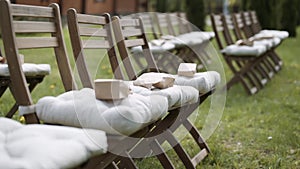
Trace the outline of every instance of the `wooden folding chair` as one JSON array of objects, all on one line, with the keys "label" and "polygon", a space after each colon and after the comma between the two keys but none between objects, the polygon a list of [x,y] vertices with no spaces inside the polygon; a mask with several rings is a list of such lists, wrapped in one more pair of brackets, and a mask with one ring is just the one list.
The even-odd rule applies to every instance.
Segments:
[{"label": "wooden folding chair", "polygon": [[[230,22],[234,23],[233,24],[233,30],[236,40],[236,41],[241,40],[247,40],[254,44],[253,45],[257,44],[261,45],[265,45],[267,48],[267,50],[270,50],[272,48],[268,46],[273,44],[272,43],[271,41],[263,41],[251,40],[251,31],[246,25],[247,20],[243,19],[241,13],[234,13],[230,16],[232,17],[226,17],[228,18],[226,19],[231,21],[227,21],[227,25]],[[260,70],[263,74],[265,78],[271,79],[273,77],[275,70],[276,72],[275,65],[272,65],[272,64],[269,57],[266,57],[261,63],[259,68]]]},{"label": "wooden folding chair", "polygon": [[[171,110],[176,112],[171,112],[166,118],[158,122],[153,130],[146,135],[147,139],[146,139],[137,146],[136,150],[142,150],[140,149],[149,145],[153,152],[158,153],[157,157],[165,168],[174,168],[173,164],[167,155],[162,149],[161,144],[165,141],[169,142],[175,148],[173,148],[179,157],[182,161],[186,168],[193,168],[206,156],[207,156],[210,151],[206,143],[199,133],[197,129],[188,119],[188,118],[192,113],[213,91],[209,91],[209,92],[202,94],[199,98],[197,103],[181,107]],[[114,33],[118,47],[118,49],[123,61],[130,61],[130,57],[129,48],[138,46],[142,48],[143,54],[144,59],[145,57],[146,64],[145,66],[147,70],[159,72],[157,68],[151,52],[150,52],[146,36],[145,35],[143,26],[142,19],[120,19],[117,17],[113,17],[112,21],[114,30]],[[185,127],[194,140],[198,144],[200,151],[192,159],[186,151],[178,140],[173,135],[174,131],[178,129],[182,124]],[[133,79],[136,78],[136,74],[134,68],[131,63],[125,66],[131,66],[127,70],[128,77]],[[156,135],[164,131],[168,131],[167,132],[164,137],[153,137]],[[141,152],[135,152],[135,148],[130,154],[143,153]],[[145,155],[147,154],[147,151],[144,151]]]},{"label": "wooden folding chair", "polygon": [[[244,29],[242,29],[246,37],[251,39],[263,39],[263,35],[259,35],[261,28],[259,23],[256,17],[256,15],[254,11],[249,11],[247,12],[242,12],[241,15],[242,20],[244,25]],[[274,36],[273,38],[269,38],[269,40],[273,40],[275,43],[271,47],[269,50],[271,50],[270,54],[269,56],[272,62],[274,71],[277,72],[281,69],[283,63],[281,58],[279,56],[275,51],[276,48],[280,46],[281,42],[285,39],[278,37]],[[279,42],[276,42],[276,39],[278,39]],[[260,37],[254,37],[258,35]]]},{"label": "wooden folding chair", "polygon": [[[20,57],[20,50],[25,49],[50,48],[54,49],[57,62],[62,64],[58,64],[65,90],[72,90],[72,79],[71,68],[68,66],[69,62],[67,58],[65,45],[62,33],[61,20],[57,4],[50,7],[34,7],[22,5],[10,4],[9,2],[2,0],[1,3],[1,11],[2,33],[5,52],[11,75],[6,77],[1,76],[2,85],[1,86],[1,95],[9,85],[11,91],[15,98],[17,103],[16,105],[20,105],[24,106],[32,104],[32,100],[27,97],[27,93],[33,90],[36,85],[42,81],[45,75],[41,75],[37,74],[24,77],[22,72],[22,68],[13,64],[17,63],[21,65],[17,59]],[[37,123],[38,121],[35,114],[27,114],[25,117],[27,123]],[[13,110],[6,116],[11,117],[17,109],[18,106],[14,106]],[[29,84],[29,89],[23,87],[23,83],[26,82]],[[33,20],[38,18],[40,21]],[[20,36],[26,34],[26,36]],[[15,83],[11,83],[12,80]]]},{"label": "wooden folding chair", "polygon": [[[58,4],[51,4],[50,7],[43,7],[27,5],[18,5],[12,4],[7,0],[0,0],[1,12],[1,19],[5,29],[3,29],[3,36],[5,51],[10,72],[11,72],[10,81],[10,87],[18,105],[19,105],[19,114],[24,116],[27,123],[40,123],[36,112],[37,108],[34,104],[31,97],[20,59],[18,54],[21,49],[52,48],[54,51],[57,61],[59,71],[66,90],[70,92],[77,88],[75,81],[72,74],[69,61],[66,53],[62,31],[59,9]],[[108,149],[110,152],[92,157],[79,166],[73,166],[76,168],[84,168],[88,169],[93,168],[105,168],[107,167],[118,168],[113,161],[121,154],[126,157],[126,150],[135,144],[127,136],[111,135],[107,134]],[[130,136],[135,137],[139,137],[149,131],[149,126],[145,126]],[[129,168],[135,168],[134,163],[130,163],[130,158],[124,158],[120,157],[122,160],[122,164],[126,165]],[[13,16],[22,16],[22,21],[15,21]],[[22,32],[27,33],[25,37],[16,36],[16,34]],[[30,32],[34,34],[34,37],[30,36]],[[61,118],[66,115],[61,114]],[[29,17],[30,21],[25,19]],[[102,20],[106,20],[103,16]],[[167,102],[165,100],[166,106],[167,108]],[[50,123],[54,125],[57,123]],[[112,152],[117,154],[110,153]]]},{"label": "wooden folding chair", "polygon": [[231,19],[228,19],[229,16],[211,14],[211,18],[213,29],[215,33],[218,46],[222,53],[226,62],[233,73],[233,77],[229,81],[227,84],[227,90],[233,85],[239,82],[241,82],[247,93],[251,95],[255,93],[260,89],[267,83],[266,74],[262,69],[261,65],[263,60],[267,58],[268,52],[265,46],[251,46],[234,44],[237,43],[233,39],[233,31],[234,27]]}]

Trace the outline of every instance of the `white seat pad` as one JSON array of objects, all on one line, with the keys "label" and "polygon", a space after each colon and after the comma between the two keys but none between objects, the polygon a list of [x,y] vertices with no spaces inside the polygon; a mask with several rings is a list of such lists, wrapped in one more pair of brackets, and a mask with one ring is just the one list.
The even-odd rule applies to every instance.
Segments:
[{"label": "white seat pad", "polygon": [[[51,71],[51,68],[49,64],[37,64],[29,63],[26,63],[22,64],[22,69],[26,76],[30,76],[45,75],[49,75]],[[9,69],[7,64],[0,64],[0,76],[10,76]]]},{"label": "white seat pad", "polygon": [[158,95],[165,96],[168,100],[168,107],[171,108],[193,103],[197,102],[199,96],[199,92],[195,89],[193,87],[187,86],[177,86],[175,85],[172,87],[167,88],[163,89],[154,89],[150,90],[146,88],[138,86],[134,86],[131,81],[130,84],[130,88],[132,91],[132,92],[140,94],[146,96],[154,95]]},{"label": "white seat pad", "polygon": [[221,80],[220,75],[218,72],[212,71],[206,71],[208,72],[203,72],[195,73],[193,77],[180,76],[176,75],[175,78],[175,83],[176,85],[185,86],[191,86],[195,88],[200,92],[198,93],[206,93],[210,91],[216,87],[220,82]]},{"label": "white seat pad", "polygon": [[[163,77],[171,77],[175,78],[174,87],[169,88],[160,90],[149,91],[149,90],[142,87],[131,87],[133,91],[141,94],[145,94],[146,95],[151,93],[152,92],[158,92],[158,94],[163,94],[167,96],[169,101],[169,107],[170,107],[185,103],[191,103],[196,100],[192,99],[196,97],[195,93],[206,93],[208,92],[217,86],[220,82],[220,74],[214,71],[208,71],[206,72],[202,72],[196,73],[193,77],[189,77],[174,75],[172,75],[164,73],[145,73],[143,74],[139,77],[136,79],[146,79],[148,78],[157,76],[162,78]],[[177,96],[181,95],[181,99],[180,97],[175,97],[177,94]],[[192,86],[195,89],[191,89]],[[174,96],[171,95],[176,95]]]},{"label": "white seat pad", "polygon": [[[149,43],[149,48],[152,53],[163,53],[167,51],[169,51],[175,49],[175,45],[174,44],[164,40],[154,40]],[[131,48],[131,52],[136,53],[140,53],[142,52],[142,48],[141,46],[138,46]]]},{"label": "white seat pad", "polygon": [[267,47],[263,45],[247,46],[241,46],[233,44],[226,47],[222,50],[220,51],[223,53],[227,55],[236,56],[259,56],[266,52],[267,51]]},{"label": "white seat pad", "polygon": [[263,30],[259,32],[259,34],[266,35],[270,35],[276,37],[277,37],[283,40],[284,39],[285,39],[289,37],[289,33],[287,31],[273,30]]},{"label": "white seat pad", "polygon": [[108,147],[106,135],[103,131],[86,129],[87,130],[69,127],[44,125],[37,124],[31,125],[23,125],[16,121],[6,118],[0,118],[0,168],[11,169],[47,169],[70,168],[78,166],[94,155],[106,153]]},{"label": "white seat pad", "polygon": [[144,96],[134,93],[129,95],[128,98],[112,101],[97,100],[95,97],[95,92],[93,89],[85,88],[78,91],[72,91],[64,93],[56,97],[45,97],[39,100],[36,105],[36,111],[39,118],[48,123],[55,123],[70,126],[74,126],[86,128],[99,129],[111,134],[122,134],[129,135],[164,116],[167,112],[168,106],[167,98],[162,96],[154,95],[148,96]]}]

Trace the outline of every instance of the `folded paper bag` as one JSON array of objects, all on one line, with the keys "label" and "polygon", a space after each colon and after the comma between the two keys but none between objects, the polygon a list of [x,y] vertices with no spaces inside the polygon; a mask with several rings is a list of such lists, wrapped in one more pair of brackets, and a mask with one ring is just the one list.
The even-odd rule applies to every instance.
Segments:
[{"label": "folded paper bag", "polygon": [[157,88],[162,89],[170,87],[172,87],[174,83],[175,79],[172,75],[163,73],[149,72],[151,73],[145,73],[140,76],[134,81],[133,80],[133,85],[137,86],[141,86],[150,89],[153,87]]},{"label": "folded paper bag", "polygon": [[153,84],[153,86],[160,89],[164,89],[170,87],[172,87],[174,84],[175,78],[171,77],[163,77],[163,78],[160,82]]},{"label": "folded paper bag", "polygon": [[110,79],[98,79],[94,81],[95,85],[95,94],[97,99],[106,100],[113,100],[122,99],[128,97],[129,93],[130,93],[128,85],[123,81],[122,80]]},{"label": "folded paper bag", "polygon": [[180,76],[184,76],[193,77],[196,72],[196,70],[197,64],[193,63],[181,63],[179,66],[178,71],[178,75]]}]

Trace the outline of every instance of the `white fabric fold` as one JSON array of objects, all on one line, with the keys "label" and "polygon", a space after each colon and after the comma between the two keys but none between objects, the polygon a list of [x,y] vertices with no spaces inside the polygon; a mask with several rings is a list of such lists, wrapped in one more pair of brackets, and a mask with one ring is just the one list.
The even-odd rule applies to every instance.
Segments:
[{"label": "white fabric fold", "polygon": [[259,56],[266,52],[267,51],[267,47],[263,45],[247,46],[242,46],[234,44],[232,45],[230,45],[221,50],[221,52],[227,55],[236,56]]},{"label": "white fabric fold", "polygon": [[13,169],[21,168],[24,169],[38,169],[61,168],[72,168],[81,164],[91,157],[95,155],[106,153],[108,145],[107,144],[107,140],[105,132],[97,130],[72,128],[73,127],[42,125],[38,124],[32,125],[23,125],[18,122],[11,119],[0,117],[0,168]]},{"label": "white fabric fold", "polygon": [[[51,71],[51,68],[49,64],[37,64],[29,63],[25,63],[21,65],[23,66],[22,67],[23,71],[24,72],[26,76],[46,75],[49,75]],[[9,69],[7,64],[0,64],[0,76],[10,76]]]},{"label": "white fabric fold", "polygon": [[67,92],[55,97],[45,97],[39,100],[36,105],[36,113],[40,119],[48,123],[55,123],[69,126],[73,126],[86,128],[99,129],[111,134],[122,134],[129,135],[141,129],[147,125],[161,118],[166,115],[168,108],[167,98],[162,96],[156,95],[145,96],[134,93],[129,95],[128,98],[119,100],[109,101],[97,100],[95,97],[95,92],[93,89],[85,88],[80,90]]}]

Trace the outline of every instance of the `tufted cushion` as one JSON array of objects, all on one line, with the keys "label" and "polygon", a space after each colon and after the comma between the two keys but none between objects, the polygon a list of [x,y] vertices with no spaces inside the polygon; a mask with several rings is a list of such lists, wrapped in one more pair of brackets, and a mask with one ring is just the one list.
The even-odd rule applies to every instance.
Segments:
[{"label": "tufted cushion", "polygon": [[[150,49],[152,53],[161,53],[172,50],[176,47],[175,46],[174,44],[164,40],[154,40],[149,43],[149,49]],[[131,52],[136,53],[141,53],[142,51],[142,47],[140,46],[136,46],[131,49]]]},{"label": "tufted cushion", "polygon": [[193,87],[187,86],[175,86],[164,89],[154,89],[150,90],[146,88],[132,85],[130,85],[131,90],[135,93],[137,93],[145,96],[154,95],[158,95],[165,96],[168,100],[168,107],[171,108],[176,107],[187,104],[191,104],[197,102],[199,96],[199,92],[195,89]]},{"label": "tufted cushion", "polygon": [[[22,68],[26,76],[46,75],[48,75],[50,73],[51,69],[49,64],[38,64],[28,63],[24,63],[23,65],[22,63]],[[10,75],[9,71],[8,66],[7,64],[0,64],[0,76],[8,76]]]},{"label": "tufted cushion", "polygon": [[5,118],[0,118],[0,168],[11,169],[40,169],[69,168],[78,166],[94,155],[106,153],[107,149],[107,140],[104,132],[96,130],[73,128],[69,127],[42,125],[34,124],[36,125],[23,125],[16,121]]},{"label": "tufted cushion", "polygon": [[137,94],[131,94],[126,98],[121,100],[109,101],[97,100],[95,97],[95,93],[93,89],[85,88],[80,90],[67,92],[55,97],[45,97],[39,100],[36,105],[36,111],[39,118],[48,123],[56,123],[69,126],[73,126],[96,129],[102,130],[111,134],[122,134],[129,135],[135,132],[149,124],[161,118],[166,114],[168,107],[168,103],[165,97],[156,95],[144,96]]},{"label": "tufted cushion", "polygon": [[220,78],[220,74],[214,71],[208,71],[206,72],[201,72],[194,74],[194,76],[193,77],[179,76],[176,75],[175,78],[175,83],[176,85],[185,86],[191,86],[195,88],[200,92],[198,93],[206,93],[210,91],[214,88],[219,84],[221,80]]},{"label": "tufted cushion", "polygon": [[289,37],[289,33],[287,31],[273,30],[263,30],[259,32],[259,34],[266,35],[270,35],[276,37],[277,37],[283,40],[284,39],[285,39]]},{"label": "tufted cushion", "polygon": [[[183,96],[186,95],[190,95],[188,94],[189,92],[187,91],[191,91],[191,93],[196,93],[194,92],[201,93],[205,93],[211,90],[217,86],[220,82],[220,74],[214,71],[208,71],[206,72],[201,72],[197,73],[192,77],[187,77],[183,76],[173,75],[162,73],[146,73],[137,78],[137,79],[150,78],[147,76],[150,76],[169,77],[170,76],[175,78],[175,80],[174,84],[177,85],[177,89],[172,93],[175,93],[181,91]],[[142,93],[142,89],[135,87],[134,92]],[[169,91],[173,90],[174,89],[168,88]],[[194,91],[196,90],[190,88],[191,87],[192,87],[198,90]],[[145,88],[143,91],[147,91]],[[183,87],[187,87],[188,88],[183,88]],[[180,101],[183,102],[185,101]]]},{"label": "tufted cushion", "polygon": [[262,45],[248,46],[241,46],[233,44],[234,45],[230,45],[224,48],[221,52],[227,55],[236,56],[259,56],[266,52],[267,50],[266,46]]}]

